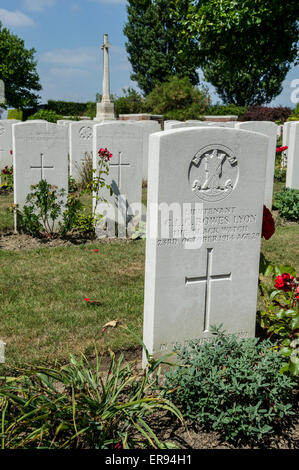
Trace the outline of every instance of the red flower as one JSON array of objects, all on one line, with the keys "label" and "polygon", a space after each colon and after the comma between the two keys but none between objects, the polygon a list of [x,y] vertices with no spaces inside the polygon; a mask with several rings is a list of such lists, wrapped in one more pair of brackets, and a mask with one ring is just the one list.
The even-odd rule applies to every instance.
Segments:
[{"label": "red flower", "polygon": [[94,249],[94,250],[92,251],[96,253],[100,251],[98,249]]},{"label": "red flower", "polygon": [[84,298],[84,301],[89,302],[90,302],[90,298]]},{"label": "red flower", "polygon": [[264,205],[263,212],[262,234],[262,238],[263,236],[267,241],[271,238],[275,231],[275,223],[270,210]]},{"label": "red flower", "polygon": [[291,291],[294,285],[294,277],[287,273],[283,273],[282,275],[276,277],[274,287],[279,290],[283,290],[285,292]]},{"label": "red flower", "polygon": [[105,161],[109,161],[112,157],[112,155],[108,150],[107,148],[101,148],[98,152],[99,157],[105,160]]}]

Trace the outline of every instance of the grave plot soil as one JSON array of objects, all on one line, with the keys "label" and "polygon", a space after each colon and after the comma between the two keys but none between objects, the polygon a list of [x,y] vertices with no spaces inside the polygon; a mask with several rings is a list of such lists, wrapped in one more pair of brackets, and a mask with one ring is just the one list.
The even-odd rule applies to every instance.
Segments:
[{"label": "grave plot soil", "polygon": [[55,238],[51,239],[43,238],[36,238],[29,235],[23,234],[15,234],[11,232],[7,233],[0,233],[0,249],[13,251],[32,250],[44,247],[63,247],[86,244],[93,244],[96,242],[97,244],[104,243],[128,243],[132,241],[129,239],[103,239],[87,238],[77,235],[73,235],[68,237],[62,238]]}]

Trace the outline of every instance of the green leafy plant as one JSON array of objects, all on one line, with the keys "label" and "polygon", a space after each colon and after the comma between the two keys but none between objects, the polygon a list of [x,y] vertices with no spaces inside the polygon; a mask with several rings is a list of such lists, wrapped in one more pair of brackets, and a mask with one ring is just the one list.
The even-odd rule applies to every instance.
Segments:
[{"label": "green leafy plant", "polygon": [[259,281],[259,287],[263,303],[263,308],[258,313],[258,323],[266,332],[267,336],[277,342],[284,360],[281,368],[281,372],[285,372],[295,376],[299,376],[299,283],[296,278],[296,271],[290,266],[278,266],[270,264],[262,254],[260,270],[264,278],[271,276],[272,278],[270,285],[261,279]]},{"label": "green leafy plant", "polygon": [[22,212],[17,208],[18,227],[25,232],[35,236],[42,234],[51,237],[54,235],[55,223],[61,214],[64,201],[65,193],[65,189],[58,190],[58,188],[49,184],[45,180],[41,180],[38,184],[31,186],[31,193],[28,194]]},{"label": "green leafy plant", "polygon": [[124,363],[123,355],[117,360],[111,351],[110,365],[101,373],[101,364],[97,354],[95,367],[91,366],[84,355],[79,359],[70,356],[70,364],[59,369],[52,369],[41,367],[14,372],[16,377],[3,377],[4,385],[0,386],[0,444],[3,449],[27,449],[31,448],[62,449],[74,448],[115,449],[154,448],[165,449],[174,446],[161,442],[148,423],[148,419],[155,411],[166,410],[182,421],[180,411],[167,399],[151,392],[153,381],[151,377],[151,369],[141,377],[134,373],[130,365]]},{"label": "green leafy plant", "polygon": [[276,424],[282,425],[284,418],[294,414],[292,410],[291,393],[295,384],[292,378],[286,375],[280,374],[283,358],[270,341],[259,341],[254,338],[242,340],[235,335],[226,335],[221,326],[212,330],[215,336],[205,342],[198,340],[189,341],[187,345],[178,345],[176,349],[178,366],[166,373],[163,389],[166,395],[171,397],[173,402],[177,404],[182,412],[183,416],[195,424],[203,425],[208,429],[213,429],[221,433],[229,441],[236,442],[243,438],[260,438],[273,432]]},{"label": "green leafy plant", "polygon": [[78,185],[81,191],[91,192],[91,185],[93,178],[94,175],[93,170],[93,158],[91,153],[85,152],[84,160],[81,164],[75,163],[77,174],[78,172]]},{"label": "green leafy plant", "polygon": [[98,218],[94,213],[89,211],[88,208],[84,207],[76,214],[76,217],[74,223],[74,229],[78,231],[81,235],[89,237],[93,237],[95,233],[95,228]]},{"label": "green leafy plant", "polygon": [[291,188],[285,188],[279,192],[275,194],[274,201],[274,207],[278,209],[281,216],[288,220],[299,221],[299,190]]},{"label": "green leafy plant", "polygon": [[78,185],[75,179],[71,176],[69,176],[68,181],[69,194],[70,193],[74,193],[78,191]]},{"label": "green leafy plant", "polygon": [[178,76],[174,76],[164,83],[158,83],[150,94],[146,97],[145,104],[145,108],[150,112],[156,114],[163,114],[164,119],[176,119],[180,120],[197,119],[203,114],[205,114],[207,109],[210,104],[210,98],[206,89],[200,89],[192,85],[187,77],[182,78],[178,78]]},{"label": "green leafy plant", "polygon": [[133,240],[138,239],[145,239],[146,237],[146,223],[142,221],[140,221],[131,237]]},{"label": "green leafy plant", "polygon": [[9,192],[13,191],[13,166],[10,167],[6,166],[1,170],[1,182],[0,191],[4,193],[9,193]]},{"label": "green leafy plant", "polygon": [[83,205],[79,199],[76,196],[69,194],[67,200],[66,204],[65,209],[62,215],[62,222],[60,222],[60,233],[65,236],[67,233],[72,231],[76,226],[78,218],[81,213],[83,209]]},{"label": "green leafy plant", "polygon": [[28,120],[37,120],[35,119],[44,120],[53,123],[57,123],[57,120],[62,119],[63,119],[63,116],[58,114],[54,111],[50,110],[45,110],[43,109],[28,117]]},{"label": "green leafy plant", "polygon": [[18,109],[9,109],[7,112],[7,119],[14,119],[22,121],[23,117],[23,111]]},{"label": "green leafy plant", "polygon": [[216,103],[218,104],[212,105],[207,109],[206,114],[209,115],[216,115],[214,116],[221,115],[235,115],[239,116],[242,115],[246,112],[248,108],[247,107],[243,107],[232,104],[222,104]]}]

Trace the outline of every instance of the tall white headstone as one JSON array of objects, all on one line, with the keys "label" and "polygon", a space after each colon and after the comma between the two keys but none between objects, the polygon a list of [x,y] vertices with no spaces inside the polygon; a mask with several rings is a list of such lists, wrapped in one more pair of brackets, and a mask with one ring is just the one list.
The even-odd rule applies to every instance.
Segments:
[{"label": "tall white headstone", "polygon": [[165,130],[169,130],[171,129],[171,125],[175,123],[180,123],[183,121],[173,120],[165,120],[164,123],[164,130],[167,131]]},{"label": "tall white headstone", "polygon": [[144,342],[150,354],[157,357],[171,351],[175,343],[183,343],[188,340],[198,338],[204,340],[210,337],[212,325],[222,324],[227,333],[236,333],[244,337],[255,335],[256,308],[266,165],[268,139],[265,135],[239,130],[212,127],[208,128],[188,128],[153,134],[150,139],[145,285],[144,322]]},{"label": "tall white headstone", "polygon": [[0,171],[6,166],[11,167],[13,164],[12,149],[13,151],[12,138],[12,125],[20,121],[15,120],[1,120],[0,123]]},{"label": "tall white headstone", "polygon": [[[137,224],[141,217],[142,171],[143,135],[141,126],[126,122],[116,121],[112,123],[105,122],[94,126],[93,145],[93,165],[94,169],[98,170],[98,152],[100,148],[107,148],[113,156],[109,163],[109,175],[106,179],[106,183],[110,185],[113,192],[112,196],[108,191],[102,191],[101,195],[107,200],[110,205],[110,211],[105,220],[111,228],[115,220],[119,224],[118,232],[122,236],[126,236],[126,230],[129,223],[134,218]],[[102,228],[103,226],[103,220],[97,228],[96,232],[98,236],[103,236]],[[107,235],[111,236],[110,227]],[[94,208],[96,204],[96,200],[94,198]],[[97,213],[101,211],[97,207]]]},{"label": "tall white headstone", "polygon": [[286,186],[287,187],[299,190],[299,121],[297,122],[293,122],[292,126],[290,126],[289,130],[289,134],[287,163]]},{"label": "tall white headstone", "polygon": [[269,140],[268,144],[267,157],[266,177],[265,186],[265,198],[264,202],[267,208],[271,210],[272,206],[273,189],[274,181],[275,162],[277,141],[277,126],[275,123],[267,121],[249,121],[245,122],[236,123],[235,127],[241,129],[261,133],[267,136]]},{"label": "tall white headstone", "polygon": [[70,160],[70,174],[74,179],[78,180],[80,177],[80,169],[89,157],[92,161],[93,145],[93,127],[96,123],[96,121],[87,121],[82,121],[74,122],[69,125],[69,138]]},{"label": "tall white headstone", "polygon": [[31,185],[38,184],[41,180],[45,180],[50,184],[66,191],[65,201],[66,200],[68,189],[68,151],[67,130],[64,126],[60,126],[47,122],[40,122],[28,121],[24,123],[18,123],[13,125],[13,151],[14,173],[14,203],[18,205],[20,210],[24,206],[27,195],[29,194]]},{"label": "tall white headstone", "polygon": [[149,153],[148,155],[149,147],[149,136],[153,133],[162,131],[161,130],[161,126],[158,121],[150,120],[146,121],[146,120],[142,121],[136,121],[136,124],[142,127],[143,135],[143,154],[142,158],[143,164],[142,162],[143,167],[142,176],[144,180],[147,180],[148,172],[148,159]]},{"label": "tall white headstone", "polygon": [[5,86],[4,81],[0,79],[0,107],[5,104],[6,100],[5,95]]}]

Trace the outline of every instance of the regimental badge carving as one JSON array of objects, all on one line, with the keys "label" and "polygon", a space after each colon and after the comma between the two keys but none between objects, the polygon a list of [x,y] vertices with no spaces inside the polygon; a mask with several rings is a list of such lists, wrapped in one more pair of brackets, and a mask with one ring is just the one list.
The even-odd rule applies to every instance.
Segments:
[{"label": "regimental badge carving", "polygon": [[91,139],[93,134],[93,131],[91,127],[83,126],[79,131],[79,135],[81,139]]},{"label": "regimental badge carving", "polygon": [[190,164],[188,176],[190,185],[192,190],[199,199],[206,201],[214,202],[219,201],[227,197],[235,188],[238,182],[239,172],[238,162],[233,152],[228,148],[219,144],[215,144],[206,147],[197,152]]},{"label": "regimental badge carving", "polygon": [[5,133],[5,128],[2,126],[0,126],[0,136],[4,135]]}]

